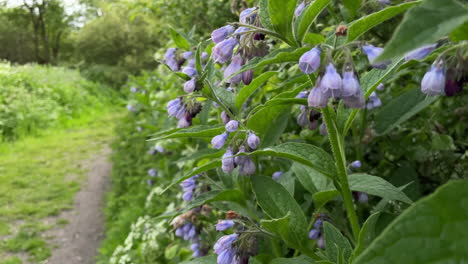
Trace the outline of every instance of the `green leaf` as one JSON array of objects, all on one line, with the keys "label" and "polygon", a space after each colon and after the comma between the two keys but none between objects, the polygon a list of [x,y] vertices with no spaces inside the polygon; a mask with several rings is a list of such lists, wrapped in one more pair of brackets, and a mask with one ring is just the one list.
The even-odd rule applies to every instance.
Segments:
[{"label": "green leaf", "polygon": [[401,58],[396,60],[384,70],[376,69],[372,69],[372,70],[365,73],[360,80],[361,86],[363,90],[365,93],[366,99],[377,87],[377,86],[381,83],[389,76],[395,71],[397,70],[400,65],[404,63],[404,58]]},{"label": "green leaf", "polygon": [[272,25],[276,32],[280,34],[290,40],[294,39],[293,38],[292,29],[291,27],[295,9],[296,8],[297,0],[268,0],[268,12],[270,16],[270,20]]},{"label": "green leaf", "polygon": [[348,29],[348,33],[347,42],[350,42],[356,39],[366,32],[372,28],[389,19],[405,11],[416,4],[420,3],[420,1],[411,2],[402,4],[395,6],[391,6],[379,11],[363,17],[351,23]]},{"label": "green leaf", "polygon": [[170,33],[173,40],[176,45],[177,46],[182,49],[185,50],[189,50],[191,49],[189,41],[180,33],[174,29],[172,28],[170,28]]},{"label": "green leaf", "polygon": [[355,264],[430,263],[465,263],[468,258],[468,252],[465,247],[468,243],[468,201],[468,197],[464,194],[468,193],[468,179],[450,182],[441,187],[434,193],[420,200],[407,209],[388,226],[356,260]]},{"label": "green leaf", "polygon": [[183,210],[187,211],[193,208],[201,206],[212,202],[221,201],[229,201],[237,203],[241,205],[245,205],[245,202],[243,194],[240,190],[236,189],[227,189],[225,190],[219,191],[219,190],[207,192],[200,195],[195,198],[191,202],[190,201],[186,207],[190,209],[185,209]]},{"label": "green leaf", "polygon": [[454,42],[465,40],[468,40],[468,22],[465,22],[465,23],[454,30],[450,33],[450,40]]},{"label": "green leaf", "polygon": [[236,97],[235,102],[235,104],[236,108],[240,109],[241,108],[243,104],[254,91],[258,88],[270,78],[278,72],[272,71],[269,72],[266,72],[255,78],[249,85],[245,86],[241,89]]},{"label": "green leaf", "polygon": [[290,48],[278,49],[271,52],[267,55],[263,57],[256,57],[249,61],[248,63],[241,67],[239,71],[224,79],[223,82],[227,80],[240,73],[253,69],[268,65],[289,62],[298,62],[299,58],[307,51],[310,50],[310,47],[305,47],[296,49],[291,47]]},{"label": "green leaf", "polygon": [[345,260],[349,259],[352,251],[351,245],[349,241],[346,237],[341,234],[341,232],[330,223],[325,221],[323,225],[324,232],[325,238],[325,246],[326,252],[328,257],[332,262],[337,263],[339,258],[339,253],[340,249]]},{"label": "green leaf", "polygon": [[405,121],[409,119],[424,109],[439,98],[436,96],[427,96],[421,92],[419,88],[416,88],[404,93],[396,98],[392,100],[387,104],[377,113],[376,118],[376,124],[375,128],[378,134],[381,135],[387,134],[389,132],[394,128]]},{"label": "green leaf", "polygon": [[164,193],[175,185],[183,181],[184,180],[201,173],[213,169],[220,167],[222,165],[220,160],[214,160],[212,161],[207,163],[199,167],[194,168],[191,172],[185,175],[184,176],[173,180],[173,182],[163,190],[160,194]]},{"label": "green leaf", "polygon": [[276,106],[264,107],[258,111],[250,117],[247,123],[247,128],[248,128],[256,132],[256,133],[261,139],[261,146],[264,147],[274,144],[282,134],[287,125],[290,113],[290,106],[286,105],[280,105]]},{"label": "green leaf", "polygon": [[221,134],[225,129],[223,125],[203,125],[197,126],[187,128],[168,130],[170,131],[165,131],[152,135],[155,136],[147,141],[153,141],[166,139],[177,138],[188,138],[186,137],[193,138],[197,137],[199,138],[212,137]]},{"label": "green leaf", "polygon": [[321,191],[329,188],[329,181],[327,177],[319,172],[299,163],[295,162],[294,163],[291,169],[295,173],[296,177],[302,185],[308,191],[312,194],[316,193],[317,191]]},{"label": "green leaf", "polygon": [[[317,45],[324,42],[325,41],[325,37],[319,34],[313,33],[308,33],[304,36],[303,43],[313,45]],[[305,77],[307,77],[306,75]]]},{"label": "green leaf", "polygon": [[274,259],[269,263],[272,264],[312,264],[314,263],[313,259],[310,258],[306,256],[298,256],[300,257],[290,258],[278,258]]},{"label": "green leaf", "polygon": [[198,150],[194,153],[188,156],[184,156],[179,159],[176,161],[177,163],[182,162],[192,161],[196,161],[207,158],[212,159],[216,158],[220,158],[225,152],[224,150],[220,150],[208,148],[203,148]]},{"label": "green leaf", "polygon": [[237,110],[235,107],[235,96],[233,92],[229,91],[224,87],[221,85],[214,85],[207,81],[207,85],[208,89],[210,89],[213,95],[217,98],[219,102],[232,111],[236,112]]},{"label": "green leaf", "polygon": [[368,194],[390,199],[391,200],[401,201],[409,204],[413,202],[408,198],[404,192],[385,180],[383,178],[366,174],[350,174],[349,177],[349,181],[350,189],[354,191],[364,192]]},{"label": "green leaf", "polygon": [[355,16],[357,11],[360,7],[361,6],[362,0],[343,0],[343,3],[346,9],[349,11],[351,19],[353,19]]},{"label": "green leaf", "polygon": [[322,208],[325,204],[334,199],[341,194],[335,189],[330,189],[332,190],[328,190],[317,192],[313,194],[313,198],[316,210]]},{"label": "green leaf", "polygon": [[[378,85],[381,83],[397,69],[404,62],[404,58],[400,58],[387,67],[385,70],[373,69],[365,74],[363,76],[360,81],[363,91],[365,91],[365,98],[367,99],[373,91],[375,91]],[[346,121],[343,134],[345,135],[351,126],[354,119],[357,114],[361,109],[354,109],[350,114]],[[345,117],[341,116],[340,119]],[[340,122],[338,125],[341,126]]]},{"label": "green leaf", "polygon": [[468,10],[465,6],[454,0],[425,0],[418,5],[412,8],[408,11],[381,55],[376,60],[380,61],[397,57],[422,46],[423,45],[432,43],[447,35],[453,30],[464,23],[468,20]]},{"label": "green leaf", "polygon": [[380,213],[375,213],[370,216],[367,219],[361,229],[359,235],[358,239],[357,244],[353,252],[353,259],[354,259],[361,254],[364,250],[366,248],[369,246],[376,236],[375,229],[376,224],[378,219],[379,219]]},{"label": "green leaf", "polygon": [[274,31],[274,29],[271,23],[270,16],[268,10],[268,0],[260,0],[259,3],[259,15],[261,24],[263,27],[272,31]]},{"label": "green leaf", "polygon": [[287,190],[280,184],[269,177],[256,176],[252,178],[252,186],[258,203],[263,210],[272,220],[263,220],[262,225],[269,231],[279,235],[281,237],[290,245],[295,248],[302,248],[308,242],[307,235],[307,222],[304,214],[300,206]]},{"label": "green leaf", "polygon": [[[396,187],[382,178],[366,174],[352,174],[348,176],[350,188],[353,191],[365,192],[365,193],[376,196],[381,197],[385,199],[401,201],[409,204],[412,202],[402,190],[402,189]],[[320,208],[333,199],[337,197],[340,193],[336,189],[332,188],[330,189],[321,191],[314,193],[313,197],[316,207]]]},{"label": "green leaf", "polygon": [[291,195],[292,196],[294,196],[295,184],[295,177],[293,176],[291,171],[288,171],[281,176],[277,182],[281,184]]},{"label": "green leaf", "polygon": [[205,257],[196,258],[192,260],[188,261],[181,262],[180,264],[212,264],[216,263],[216,256],[203,256]]},{"label": "green leaf", "polygon": [[333,178],[336,173],[336,170],[334,162],[330,155],[327,152],[320,148],[309,144],[288,142],[290,143],[284,143],[273,147],[255,151],[249,154],[252,155],[266,155],[293,160],[305,165],[306,165],[328,177]]},{"label": "green leaf", "polygon": [[221,190],[210,191],[202,194],[196,197],[186,205],[179,210],[171,212],[166,213],[162,215],[158,216],[158,219],[173,218],[184,213],[189,211],[194,208],[199,207],[205,204],[216,202],[230,202],[235,203],[239,205],[243,208],[245,207],[245,199],[243,194],[240,190],[234,189],[228,189],[220,191]]},{"label": "green leaf", "polygon": [[291,237],[290,239],[289,236],[288,231],[289,229],[291,212],[289,210],[286,215],[283,217],[273,219],[269,220],[261,220],[261,225],[266,231],[270,232],[279,236],[283,239],[289,244],[293,247],[297,247],[298,246]]},{"label": "green leaf", "polygon": [[[296,39],[299,42],[303,42],[309,29],[315,20],[322,11],[329,4],[331,0],[315,0],[309,5],[295,21]],[[324,37],[322,41],[324,41]]]}]

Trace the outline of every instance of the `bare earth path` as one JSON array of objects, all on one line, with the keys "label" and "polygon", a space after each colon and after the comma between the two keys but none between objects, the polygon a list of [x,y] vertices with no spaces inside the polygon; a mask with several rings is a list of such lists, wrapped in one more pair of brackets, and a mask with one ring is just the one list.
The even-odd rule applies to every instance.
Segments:
[{"label": "bare earth path", "polygon": [[50,230],[47,235],[53,236],[52,245],[56,247],[52,252],[52,256],[43,263],[54,264],[94,264],[96,255],[103,234],[104,226],[104,218],[102,209],[104,208],[104,194],[110,180],[111,164],[108,159],[111,151],[107,145],[102,151],[87,161],[83,162],[82,166],[87,170],[87,180],[75,197],[73,209],[62,213],[59,217],[68,220],[69,223],[63,227]]}]

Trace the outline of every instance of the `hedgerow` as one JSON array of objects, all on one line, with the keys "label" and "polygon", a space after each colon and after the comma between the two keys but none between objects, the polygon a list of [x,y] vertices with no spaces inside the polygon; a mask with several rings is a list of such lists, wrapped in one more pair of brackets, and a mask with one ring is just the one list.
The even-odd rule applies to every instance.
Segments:
[{"label": "hedgerow", "polygon": [[[280,263],[389,263],[464,262],[467,256],[463,246],[468,240],[468,234],[462,227],[468,219],[463,193],[468,190],[466,152],[465,92],[467,44],[462,28],[468,17],[466,7],[454,0],[442,2],[436,0],[410,1],[396,5],[386,1],[344,1],[343,5],[334,1],[260,0],[259,5],[239,11],[239,19],[212,32],[210,38],[198,42],[175,30],[171,32],[174,45],[166,50],[162,64],[154,73],[132,80],[129,84],[129,118],[125,122],[126,131],[120,141],[127,149],[117,154],[137,172],[127,177],[123,174],[114,176],[118,186],[125,180],[124,197],[139,197],[134,208],[139,208],[125,239],[113,252],[110,263]],[[130,138],[138,138],[135,149],[128,145]],[[127,211],[134,206],[130,201],[122,210]]]}]

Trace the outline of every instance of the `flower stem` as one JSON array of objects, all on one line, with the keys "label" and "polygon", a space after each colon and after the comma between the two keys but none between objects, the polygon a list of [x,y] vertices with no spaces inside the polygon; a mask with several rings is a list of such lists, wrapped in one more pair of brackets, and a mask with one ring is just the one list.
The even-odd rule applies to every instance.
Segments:
[{"label": "flower stem", "polygon": [[355,240],[357,239],[360,231],[360,228],[357,217],[354,207],[352,196],[348,181],[346,166],[346,160],[344,150],[344,142],[339,134],[332,117],[329,109],[326,107],[322,109],[322,113],[327,129],[333,153],[335,160],[338,173],[338,179],[340,184],[341,194],[343,198],[348,218],[349,219],[353,235]]}]

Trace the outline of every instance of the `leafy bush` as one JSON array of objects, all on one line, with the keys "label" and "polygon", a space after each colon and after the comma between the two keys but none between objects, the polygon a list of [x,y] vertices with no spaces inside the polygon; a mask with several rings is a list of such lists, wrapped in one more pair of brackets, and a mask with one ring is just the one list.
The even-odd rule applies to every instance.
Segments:
[{"label": "leafy bush", "polygon": [[71,119],[81,116],[87,112],[95,111],[116,100],[117,94],[109,88],[86,80],[76,71],[55,67],[47,67],[35,65],[13,66],[3,63],[0,67],[0,136],[1,140],[14,140],[26,135],[36,133],[41,129],[53,126],[66,125]]},{"label": "leafy bush", "polygon": [[[145,202],[139,200],[140,218],[134,221],[125,241],[114,251],[111,263],[202,263],[390,263],[463,262],[467,257],[464,249],[468,236],[463,226],[468,220],[463,193],[468,190],[466,152],[467,122],[459,122],[466,114],[466,91],[462,91],[466,80],[467,41],[463,28],[468,19],[468,9],[455,0],[441,2],[436,0],[412,1],[390,6],[388,1],[368,2],[344,1],[344,6],[329,0],[316,0],[309,3],[292,0],[260,0],[257,7],[241,11],[239,21],[212,32],[210,41],[197,42],[174,30],[171,35],[178,49],[171,47],[164,55],[165,67],[131,82],[128,88],[132,92],[127,107],[130,112],[128,127],[140,126],[146,143],[164,147],[163,155],[137,166],[138,158],[129,158],[133,168],[141,170],[134,178],[143,188],[146,168],[156,178]],[[143,156],[150,144],[140,150],[131,154]],[[126,187],[123,192],[130,195],[133,191]],[[186,254],[190,247],[192,258]],[[120,174],[116,182],[124,180]]]}]

